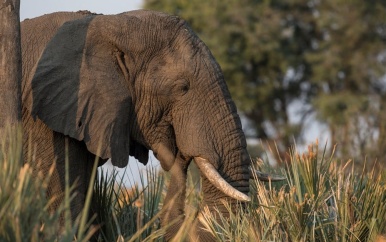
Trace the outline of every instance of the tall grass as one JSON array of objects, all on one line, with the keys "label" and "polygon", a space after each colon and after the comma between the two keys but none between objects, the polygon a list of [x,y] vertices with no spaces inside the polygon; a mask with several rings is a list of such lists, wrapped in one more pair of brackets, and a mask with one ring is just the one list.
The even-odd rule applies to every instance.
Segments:
[{"label": "tall grass", "polygon": [[[25,241],[61,241],[65,242],[76,241],[88,241],[94,232],[86,218],[79,217],[74,224],[70,218],[70,193],[73,188],[69,186],[68,179],[66,185],[66,198],[57,211],[51,211],[50,206],[56,202],[57,196],[47,199],[46,194],[49,181],[55,166],[52,166],[47,175],[36,172],[35,166],[36,164],[31,155],[25,163],[22,154],[22,132],[18,129],[7,129],[2,135],[3,139],[0,144],[0,241],[24,242]],[[87,199],[90,199],[92,194],[90,193]],[[66,224],[63,229],[61,223]],[[88,210],[86,205],[84,212]]]},{"label": "tall grass", "polygon": [[162,206],[161,202],[164,185],[164,178],[154,167],[146,170],[145,177],[141,172],[140,180],[140,184],[135,184],[130,188],[124,187],[122,179],[119,179],[116,172],[109,174],[102,170],[94,186],[94,202],[92,208],[98,213],[97,220],[101,225],[100,233],[98,237],[100,241],[115,241],[122,239],[125,241],[142,241],[148,239],[150,235],[154,239],[161,237],[157,232],[160,228],[160,223],[158,219],[158,214]]},{"label": "tall grass", "polygon": [[[200,185],[195,172],[189,172],[187,185],[186,208],[187,221],[174,241],[183,241],[195,219],[199,219],[218,241],[375,241],[386,227],[386,189],[384,173],[372,171],[355,174],[352,161],[341,162],[334,159],[333,153],[329,155],[315,143],[304,154],[300,154],[294,149],[290,150],[291,162],[286,168],[274,170],[286,177],[286,181],[274,184],[251,180],[251,192],[252,202],[235,214],[227,204],[230,213],[230,217],[213,216],[207,208],[198,213],[201,200]],[[86,209],[81,217],[73,224],[69,216],[70,188],[67,183],[66,199],[58,211],[51,212],[49,208],[55,198],[47,199],[45,195],[50,175],[46,176],[37,175],[29,164],[22,161],[21,152],[21,133],[8,134],[15,138],[7,145],[1,145],[0,162],[0,241],[88,241],[92,236],[99,241],[162,241],[166,229],[160,227],[159,216],[169,181],[168,176],[151,167],[141,177],[139,184],[133,184],[128,189],[116,173],[109,174],[104,171],[99,173],[93,187],[93,196],[89,195],[90,217]],[[60,215],[65,214],[65,229],[60,230]],[[89,217],[94,218],[94,226],[90,222]]]},{"label": "tall grass", "polygon": [[333,160],[333,154],[327,158],[324,148],[321,153],[317,144],[309,146],[307,153],[300,154],[295,150],[291,150],[291,165],[287,166],[284,172],[287,178],[287,183],[278,188],[258,181],[252,182],[252,191],[253,201],[245,210],[240,212],[243,219],[240,219],[240,215],[231,214],[230,218],[223,218],[216,220],[207,210],[204,214],[203,219],[212,233],[221,241],[245,241],[247,237],[251,241],[371,241],[375,241],[386,226],[386,186],[382,179],[382,175],[377,175],[374,171],[367,173],[355,174],[351,161],[343,163]]}]

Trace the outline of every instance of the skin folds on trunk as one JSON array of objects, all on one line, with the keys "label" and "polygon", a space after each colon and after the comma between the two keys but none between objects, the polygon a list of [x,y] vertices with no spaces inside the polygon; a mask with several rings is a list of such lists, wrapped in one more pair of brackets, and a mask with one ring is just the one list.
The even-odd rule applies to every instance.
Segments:
[{"label": "skin folds on trunk", "polygon": [[[223,216],[227,217],[229,212],[226,208],[223,203],[225,201],[230,203],[233,211],[235,212],[242,207],[245,202],[250,198],[245,194],[249,189],[248,181],[249,177],[241,175],[242,181],[240,181],[240,174],[245,174],[250,175],[247,171],[248,167],[235,167],[234,172],[235,177],[230,177],[225,175],[232,183],[230,184],[215,170],[209,161],[200,157],[195,157],[195,162],[200,169],[203,180],[204,203],[202,204],[202,208],[207,206],[211,212],[220,211]],[[183,225],[185,218],[185,204],[187,169],[190,161],[183,160],[179,153],[173,166],[169,172],[171,176],[167,194],[161,216],[162,226],[169,226],[165,235],[166,240],[171,240],[177,234],[186,231],[179,231],[180,228],[187,229]],[[187,228],[194,228],[189,231],[189,241],[214,241],[213,236],[205,230],[198,218],[194,223]],[[225,183],[225,190],[216,186],[217,181],[213,181],[213,177],[211,177],[211,173],[215,173],[214,178],[220,180]],[[238,151],[234,157],[244,158],[242,151]],[[210,172],[206,172],[209,168]]]}]

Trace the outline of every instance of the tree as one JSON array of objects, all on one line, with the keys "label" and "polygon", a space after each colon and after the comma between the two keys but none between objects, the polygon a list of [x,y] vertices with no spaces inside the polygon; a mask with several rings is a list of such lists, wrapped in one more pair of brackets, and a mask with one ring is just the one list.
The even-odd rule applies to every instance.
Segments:
[{"label": "tree", "polygon": [[315,19],[318,32],[321,37],[314,41],[314,49],[307,55],[307,59],[312,67],[312,74],[309,81],[317,87],[317,93],[312,100],[312,104],[318,114],[318,118],[329,126],[331,137],[331,142],[338,145],[338,154],[344,157],[356,158],[363,161],[366,156],[372,159],[385,157],[386,133],[385,119],[386,69],[386,3],[381,1],[339,0],[325,0],[318,3],[315,7],[317,14]]},{"label": "tree", "polygon": [[385,1],[307,0],[216,0],[212,1],[200,0],[145,0],[145,8],[158,10],[178,15],[185,19],[209,47],[222,68],[232,96],[243,115],[251,122],[253,129],[248,135],[260,139],[274,148],[274,142],[279,150],[278,160],[285,158],[285,153],[294,141],[301,143],[306,132],[305,121],[311,114],[316,114],[317,119],[328,126],[332,145],[338,144],[337,155],[346,158],[358,158],[362,160],[367,155],[380,158],[386,156],[386,111],[386,15],[386,5]]},{"label": "tree", "polygon": [[1,93],[0,98],[0,130],[8,124],[15,127],[21,119],[21,60],[20,28],[20,20],[19,18],[20,0],[3,0],[0,4],[0,84],[0,89]]},{"label": "tree", "polygon": [[304,57],[304,53],[311,48],[311,38],[313,29],[308,22],[312,17],[311,9],[300,5],[305,5],[307,1],[291,1],[291,3],[282,3],[282,1],[229,0],[217,1],[205,1],[201,0],[183,1],[174,0],[164,1],[147,0],[144,7],[163,11],[178,15],[188,21],[192,27],[210,48],[222,68],[232,96],[241,112],[252,124],[254,131],[246,135],[263,140],[273,148],[277,146],[279,152],[277,160],[285,157],[285,153],[293,140],[301,138],[301,132],[305,117],[309,111],[306,107],[299,111],[302,117],[298,123],[292,122],[289,109],[294,102],[298,101],[305,102],[307,95],[304,89],[308,74],[308,65]]}]

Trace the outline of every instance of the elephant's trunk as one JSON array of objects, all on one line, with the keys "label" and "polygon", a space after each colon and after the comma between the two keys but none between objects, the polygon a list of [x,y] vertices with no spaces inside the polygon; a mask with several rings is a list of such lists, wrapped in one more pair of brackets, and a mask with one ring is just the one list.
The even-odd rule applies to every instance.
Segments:
[{"label": "elephant's trunk", "polygon": [[[232,209],[236,209],[237,205],[250,200],[246,194],[249,187],[248,185],[244,188],[240,188],[240,185],[244,185],[248,183],[248,177],[242,176],[244,180],[241,184],[238,178],[221,177],[221,175],[213,166],[209,161],[200,157],[196,157],[194,160],[201,172],[203,177],[204,206],[208,206],[211,212],[218,210],[225,218],[229,213],[222,202],[225,200],[232,203]],[[170,171],[170,184],[167,195],[164,202],[164,208],[161,217],[162,225],[167,227],[165,238],[168,240],[172,239],[177,233],[182,226],[185,219],[184,212],[185,204],[187,169],[189,162],[187,162],[178,155],[174,164]],[[213,241],[213,236],[205,230],[198,220],[194,224],[194,229],[190,230],[189,239],[191,241]],[[245,173],[249,175],[249,173],[244,171],[244,167],[241,167],[241,170],[236,169],[234,174]],[[233,181],[230,185],[226,179]]]},{"label": "elephant's trunk", "polygon": [[[246,141],[239,116],[236,111],[236,108],[228,93],[224,92],[225,99],[220,99],[218,95],[211,95],[209,99],[211,103],[218,105],[216,109],[207,109],[213,111],[211,116],[209,112],[207,115],[213,117],[209,122],[210,126],[205,129],[206,134],[203,134],[199,137],[208,137],[212,138],[206,142],[213,142],[214,151],[203,148],[200,156],[197,156],[193,159],[200,170],[202,179],[203,206],[207,206],[209,211],[211,211],[214,217],[219,219],[220,216],[227,218],[230,212],[229,209],[236,214],[240,207],[245,207],[247,203],[251,200],[248,195],[249,191],[250,168],[251,160],[246,148]],[[214,239],[205,229],[197,228],[199,241],[213,241]],[[198,221],[197,227],[204,227]],[[222,79],[221,74],[217,78]],[[228,208],[225,203],[229,204]]]},{"label": "elephant's trunk", "polygon": [[[207,175],[197,158],[194,160],[199,167],[202,175],[202,189],[204,198],[203,202],[203,206],[206,206],[213,216],[219,220],[216,222],[221,222],[220,216],[224,218],[228,217],[230,212],[237,214],[238,211],[246,206],[250,199],[247,195],[249,191],[249,166],[244,163],[250,163],[248,154],[245,149],[238,149],[231,151],[231,154],[227,155],[223,163],[225,165],[218,168],[216,181]],[[214,241],[213,237],[203,226],[200,222],[197,222],[197,228],[199,239],[198,241]],[[218,180],[223,180],[226,188],[224,190],[223,185],[217,186]],[[209,164],[208,162],[200,161],[205,164]]]}]

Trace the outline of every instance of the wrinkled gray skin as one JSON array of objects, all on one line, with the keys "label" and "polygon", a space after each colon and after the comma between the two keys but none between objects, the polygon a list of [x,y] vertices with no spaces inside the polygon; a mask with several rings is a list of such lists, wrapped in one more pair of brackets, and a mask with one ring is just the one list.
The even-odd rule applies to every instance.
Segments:
[{"label": "wrinkled gray skin", "polygon": [[[146,165],[148,159],[148,151],[152,150],[160,161],[163,169],[170,172],[172,179],[165,202],[170,208],[163,213],[162,224],[168,224],[180,216],[179,222],[168,230],[166,237],[170,239],[177,231],[184,218],[184,204],[187,166],[194,157],[201,157],[209,161],[224,179],[235,188],[245,194],[249,192],[249,168],[250,162],[240,121],[219,66],[204,43],[195,35],[185,22],[177,17],[150,11],[135,11],[117,15],[92,15],[86,12],[78,13],[55,13],[21,22],[23,65],[23,123],[25,131],[24,147],[25,155],[30,151],[35,153],[36,161],[42,161],[39,167],[45,174],[54,159],[58,161],[49,188],[49,196],[63,193],[65,141],[69,142],[70,182],[78,180],[77,195],[72,205],[72,216],[78,215],[82,207],[95,156],[101,157],[100,165],[110,157],[114,166],[125,167],[130,154]],[[220,201],[225,198],[235,205],[236,200],[230,198],[215,187],[203,176],[204,205],[212,209],[216,206],[226,215],[224,207]],[[202,231],[198,222],[196,233],[190,238],[210,242],[211,237]]]}]

